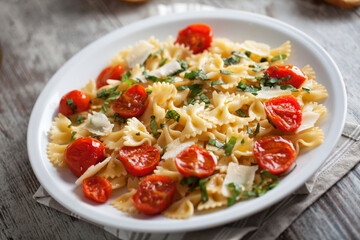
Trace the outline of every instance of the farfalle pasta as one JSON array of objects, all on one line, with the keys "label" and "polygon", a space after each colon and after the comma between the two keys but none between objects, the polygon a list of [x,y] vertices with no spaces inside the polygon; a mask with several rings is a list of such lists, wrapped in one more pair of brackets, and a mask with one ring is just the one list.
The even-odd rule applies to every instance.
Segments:
[{"label": "farfalle pasta", "polygon": [[[130,213],[151,212],[138,206],[135,199],[149,175],[156,175],[166,177],[169,184],[173,185],[171,200],[160,212],[167,217],[177,219],[189,218],[198,212],[220,209],[236,202],[256,197],[275,187],[279,180],[294,166],[293,162],[287,163],[280,169],[272,169],[266,161],[258,147],[286,149],[294,159],[305,148],[313,148],[322,143],[324,134],[317,124],[326,113],[326,107],[320,103],[328,96],[325,87],[316,82],[314,70],[308,65],[300,69],[291,65],[284,65],[291,53],[291,44],[287,41],[279,46],[272,46],[251,40],[241,42],[224,38],[210,38],[203,43],[205,47],[200,49],[183,40],[181,30],[177,40],[169,36],[163,43],[152,36],[147,40],[143,40],[115,54],[108,67],[100,74],[96,82],[92,79],[81,90],[91,100],[87,110],[80,111],[74,98],[63,99],[71,114],[62,114],[61,108],[50,129],[47,153],[50,160],[56,167],[66,167],[72,160],[67,160],[68,150],[78,139],[95,139],[96,143],[104,146],[103,160],[86,167],[76,183],[80,185],[85,178],[97,176],[107,180],[115,191],[127,191],[110,203],[116,209]],[[213,158],[213,169],[206,175],[192,175],[180,167],[178,161],[184,152],[194,146]],[[152,151],[161,156],[159,162],[154,165],[150,174],[143,174],[135,162],[141,157],[136,158],[128,157],[134,169],[130,172],[125,158],[118,152],[122,149],[141,149],[144,145],[151,146]],[[112,78],[115,66],[121,75]],[[143,95],[140,102],[137,95],[141,90]],[[102,79],[99,86],[99,77],[104,75],[109,79]],[[284,108],[284,104],[291,106],[291,110]],[[276,142],[277,146],[271,146],[267,143]]]}]

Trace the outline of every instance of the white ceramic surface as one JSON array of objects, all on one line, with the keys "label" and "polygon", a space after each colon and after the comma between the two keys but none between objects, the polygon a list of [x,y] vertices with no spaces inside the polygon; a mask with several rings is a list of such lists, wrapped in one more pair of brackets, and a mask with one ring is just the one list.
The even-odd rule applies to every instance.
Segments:
[{"label": "white ceramic surface", "polygon": [[[227,10],[218,10],[205,12],[191,12],[166,16],[149,18],[114,31],[89,45],[73,57],[53,76],[40,95],[32,111],[28,129],[28,152],[32,167],[39,181],[52,197],[69,210],[82,217],[98,224],[135,231],[154,232],[170,232],[187,231],[208,228],[246,217],[274,204],[293,192],[315,173],[334,147],[342,131],[346,113],[346,94],[341,75],[335,63],[320,45],[303,33],[293,27],[274,19],[264,16],[246,12]],[[48,132],[54,117],[58,112],[58,103],[62,95],[73,89],[79,89],[87,83],[90,78],[96,78],[99,73],[118,51],[131,45],[140,40],[147,39],[152,35],[161,40],[165,40],[168,35],[177,36],[177,32],[188,25],[197,22],[205,23],[211,26],[215,37],[224,37],[241,42],[245,40],[253,40],[266,43],[275,48],[290,39],[292,45],[292,53],[289,59],[288,63],[302,67],[309,63],[316,72],[317,80],[327,88],[329,96],[323,104],[327,107],[328,113],[320,126],[325,134],[324,142],[314,149],[299,156],[296,169],[275,188],[259,198],[237,203],[231,207],[210,213],[199,215],[183,220],[176,220],[165,218],[160,215],[153,217],[142,215],[131,215],[117,210],[108,204],[95,204],[83,196],[81,188],[76,188],[74,183],[76,179],[69,170],[59,171],[48,159],[46,153],[46,146],[48,142]],[[115,198],[120,194],[114,194],[111,199]]]}]

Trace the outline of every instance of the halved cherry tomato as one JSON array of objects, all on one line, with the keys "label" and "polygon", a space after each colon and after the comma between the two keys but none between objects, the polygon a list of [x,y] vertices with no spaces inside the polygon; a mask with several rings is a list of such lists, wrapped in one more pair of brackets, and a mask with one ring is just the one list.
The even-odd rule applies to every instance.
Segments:
[{"label": "halved cherry tomato", "polygon": [[90,107],[90,98],[83,92],[79,90],[73,90],[64,95],[61,99],[59,105],[59,112],[66,116],[72,115],[72,114],[84,111],[87,111]]},{"label": "halved cherry tomato", "polygon": [[264,102],[264,107],[267,115],[270,120],[276,127],[278,129],[285,132],[293,132],[300,127],[302,120],[302,114],[301,107],[296,98],[291,95],[283,95],[285,96],[280,96],[272,98]]},{"label": "halved cherry tomato", "polygon": [[217,160],[214,154],[196,145],[192,145],[181,152],[177,155],[175,159],[175,163],[179,171],[182,175],[186,177],[195,176],[200,178],[204,178],[210,176],[214,171],[217,164]]},{"label": "halved cherry tomato", "polygon": [[135,85],[133,86],[132,86],[123,93],[120,97],[115,100],[113,106],[113,110],[118,113],[121,117],[127,118],[134,117],[140,117],[144,112],[149,103],[149,98],[146,99],[147,95],[146,89],[140,85]]},{"label": "halved cherry tomato", "polygon": [[102,87],[103,86],[107,85],[107,80],[110,79],[116,80],[120,80],[121,75],[125,72],[124,71],[121,65],[117,65],[115,66],[111,66],[107,67],[104,69],[102,71],[99,75],[96,82],[96,85],[98,89]]},{"label": "halved cherry tomato", "polygon": [[132,196],[133,203],[138,210],[146,214],[157,214],[163,211],[169,207],[172,202],[173,197],[175,192],[176,185],[174,180],[167,176],[157,175],[149,175],[140,182],[137,192]]},{"label": "halved cherry tomato", "polygon": [[84,179],[82,185],[83,191],[86,197],[97,202],[102,203],[106,202],[109,198],[111,194],[112,190],[112,186],[110,182],[106,179],[102,177],[98,176],[94,176]]},{"label": "halved cherry tomato", "polygon": [[186,27],[186,28],[179,31],[177,39],[175,43],[183,44],[189,47],[191,51],[192,50],[194,54],[200,53],[207,49],[211,46],[213,35],[211,27],[205,24],[193,24]]},{"label": "halved cherry tomato", "polygon": [[273,136],[271,137],[266,137],[255,141],[253,152],[255,157],[256,158],[261,169],[267,169],[270,173],[275,174],[279,174],[284,172],[289,169],[294,162],[296,157],[296,152],[292,142],[286,139],[279,136]]},{"label": "halved cherry tomato", "polygon": [[269,75],[269,77],[274,78],[284,78],[284,79],[288,78],[290,79],[279,83],[279,85],[283,85],[287,84],[291,85],[296,88],[299,88],[307,78],[303,71],[297,67],[292,65],[275,65],[277,66],[272,66],[265,71],[264,73]]},{"label": "halved cherry tomato", "polygon": [[69,144],[65,150],[64,154],[65,156],[65,160],[69,169],[79,178],[89,167],[98,163],[102,161],[105,157],[105,147],[102,142],[90,137],[86,137],[84,138],[80,138],[75,140]]},{"label": "halved cherry tomato", "polygon": [[152,146],[143,144],[143,145],[133,147],[127,146],[122,147],[119,152],[120,159],[124,165],[125,169],[131,174],[135,176],[144,176],[151,173],[155,169],[158,164],[160,160],[160,153],[158,149]]}]

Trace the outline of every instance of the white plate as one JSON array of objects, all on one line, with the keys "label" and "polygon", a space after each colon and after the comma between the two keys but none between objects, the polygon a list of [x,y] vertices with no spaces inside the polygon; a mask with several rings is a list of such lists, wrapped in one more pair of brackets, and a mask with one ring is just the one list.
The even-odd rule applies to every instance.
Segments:
[{"label": "white plate", "polygon": [[[342,131],[346,113],[346,97],[345,90],[341,75],[335,63],[322,47],[308,36],[293,27],[274,19],[260,15],[244,12],[228,10],[218,10],[205,12],[191,12],[151,18],[126,26],[107,35],[86,47],[67,62],[51,79],[40,95],[35,105],[30,119],[28,131],[28,153],[34,171],[38,179],[51,196],[68,209],[86,219],[99,224],[133,231],[156,232],[166,232],[187,231],[208,228],[227,223],[248,216],[272,205],[292,193],[309,179],[321,165],[334,147]],[[174,220],[158,216],[152,217],[141,215],[131,215],[117,210],[108,204],[95,204],[89,201],[84,197],[80,188],[76,188],[75,183],[76,177],[67,170],[59,171],[48,159],[46,153],[46,146],[48,142],[48,132],[54,117],[58,111],[58,103],[62,95],[73,89],[79,89],[87,83],[90,78],[95,78],[118,51],[135,43],[140,40],[148,39],[152,35],[161,40],[165,40],[168,35],[177,36],[177,32],[188,25],[197,22],[205,23],[211,26],[215,37],[224,37],[241,42],[245,40],[253,40],[266,43],[275,48],[290,39],[292,45],[292,53],[288,63],[302,67],[310,63],[316,73],[317,81],[327,87],[329,96],[324,103],[328,110],[325,120],[320,124],[325,134],[324,142],[319,146],[297,157],[297,168],[275,188],[259,198],[237,203],[234,206],[207,214],[197,215],[185,220]]]}]

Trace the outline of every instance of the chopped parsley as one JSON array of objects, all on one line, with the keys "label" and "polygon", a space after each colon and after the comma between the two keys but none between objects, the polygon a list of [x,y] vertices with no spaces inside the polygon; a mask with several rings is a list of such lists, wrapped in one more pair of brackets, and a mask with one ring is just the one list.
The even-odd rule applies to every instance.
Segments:
[{"label": "chopped parsley", "polygon": [[165,118],[170,120],[172,119],[176,121],[177,122],[179,122],[180,117],[180,113],[179,115],[175,110],[169,109],[166,114],[165,117]]},{"label": "chopped parsley", "polygon": [[160,132],[158,132],[158,128],[157,124],[155,120],[155,116],[153,114],[151,117],[150,126],[150,130],[151,130],[153,134],[156,138],[160,136]]},{"label": "chopped parsley", "polygon": [[274,61],[282,60],[287,58],[287,55],[286,54],[283,54],[276,56],[271,59],[271,62],[276,62]]},{"label": "chopped parsley", "polygon": [[74,114],[77,108],[77,106],[73,103],[73,99],[70,98],[66,100],[66,105],[68,105],[70,109],[71,109]]},{"label": "chopped parsley", "polygon": [[81,114],[79,114],[78,116],[77,114],[76,123],[78,125],[84,122],[84,121]]},{"label": "chopped parsley", "polygon": [[231,153],[236,143],[237,138],[235,137],[231,137],[229,141],[227,142],[226,143],[224,147],[225,148],[225,152],[224,154],[225,156],[229,156]]},{"label": "chopped parsley", "polygon": [[232,182],[226,185],[226,186],[232,190],[232,197],[228,198],[227,199],[227,206],[231,206],[235,203],[236,199],[239,195],[241,191],[239,186],[235,183]]}]

